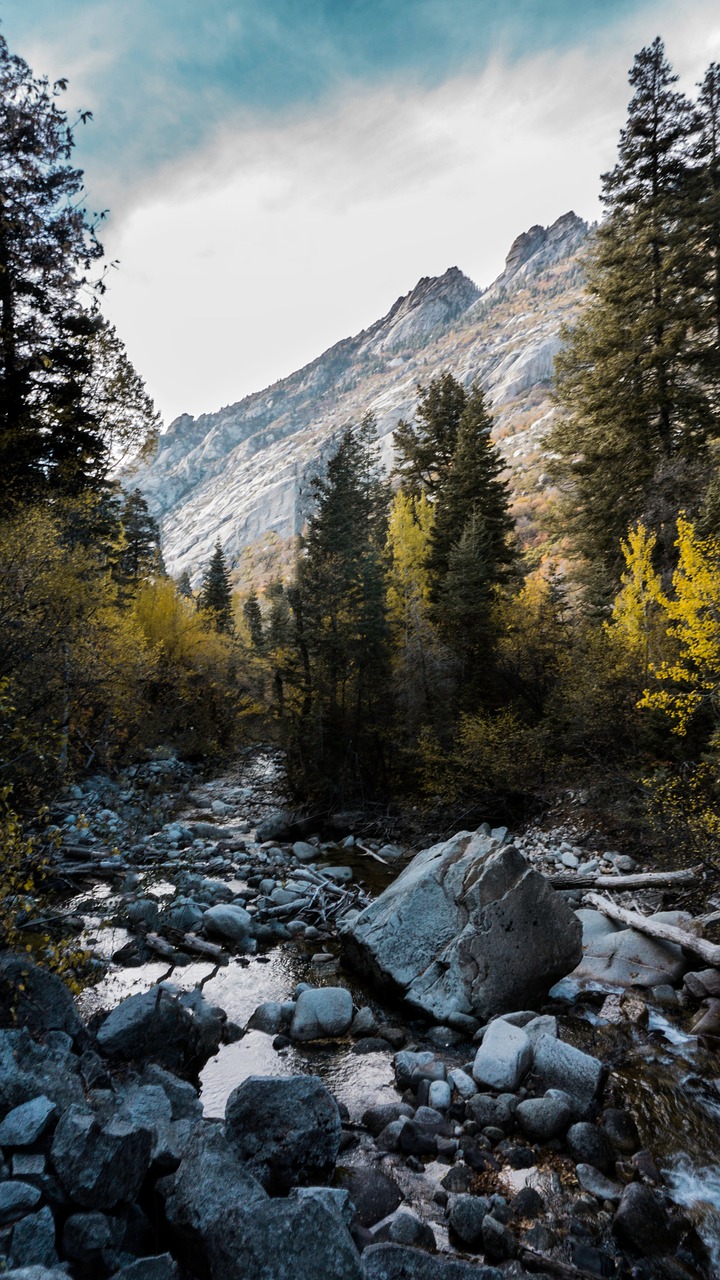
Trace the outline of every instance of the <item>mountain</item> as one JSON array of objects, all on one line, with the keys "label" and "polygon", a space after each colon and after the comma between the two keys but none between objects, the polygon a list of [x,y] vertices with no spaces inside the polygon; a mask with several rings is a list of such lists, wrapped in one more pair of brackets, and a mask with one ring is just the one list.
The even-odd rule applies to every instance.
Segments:
[{"label": "mountain", "polygon": [[196,582],[219,536],[230,564],[237,568],[243,549],[275,530],[275,542],[300,531],[309,476],[340,427],[372,410],[376,417],[383,456],[389,466],[392,458],[392,434],[399,418],[413,415],[419,386],[447,369],[467,385],[479,378],[492,403],[497,443],[507,459],[518,522],[528,533],[542,498],[543,436],[555,413],[550,396],[553,361],[560,346],[559,328],[576,313],[583,280],[579,254],[590,228],[571,211],[548,227],[534,226],[514,240],[501,275],[483,292],[455,266],[438,277],[424,278],[371,327],[334,345],[298,372],[215,413],[178,416],[160,438],[155,456],[132,477],[161,521],[165,562],[173,576],[187,569]]}]

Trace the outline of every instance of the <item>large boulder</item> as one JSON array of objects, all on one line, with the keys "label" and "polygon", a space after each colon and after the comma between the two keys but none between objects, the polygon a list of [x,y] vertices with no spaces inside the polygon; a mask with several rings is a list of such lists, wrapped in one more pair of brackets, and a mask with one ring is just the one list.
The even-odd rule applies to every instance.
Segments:
[{"label": "large boulder", "polygon": [[395,881],[344,929],[346,958],[364,975],[437,1021],[445,1021],[453,1013],[469,1014],[484,1020],[498,1014],[529,1006],[578,964],[582,956],[580,923],[562,896],[554,891],[547,879],[532,869],[516,848],[502,844],[481,831],[463,833],[419,853]]},{"label": "large boulder", "polygon": [[225,1220],[214,1225],[209,1238],[209,1254],[212,1280],[305,1280],[361,1280],[362,1273],[358,1252],[340,1213],[315,1198],[276,1200],[255,1204],[249,1211],[232,1211]]},{"label": "large boulder", "polygon": [[[664,984],[678,985],[689,966],[680,947],[675,944],[654,939],[631,928],[620,928],[599,912],[582,908],[578,913],[583,929],[583,957],[573,976],[585,982],[599,982],[605,985],[653,987]],[[654,917],[659,922],[680,923],[676,918],[678,913],[661,913]]]},{"label": "large boulder", "polygon": [[291,1187],[329,1181],[333,1173],[341,1139],[341,1122],[337,1103],[318,1078],[313,1076],[281,1077],[265,1077],[251,1076],[241,1083],[228,1097],[225,1114],[227,1138],[237,1157],[268,1192],[285,1195]]},{"label": "large boulder", "polygon": [[8,953],[0,958],[0,1027],[15,1029],[25,1027],[35,1036],[42,1036],[50,1031],[63,1031],[81,1046],[89,1042],[90,1037],[80,1018],[72,996],[66,984],[56,975],[36,965],[26,957]]},{"label": "large boulder", "polygon": [[353,1003],[351,993],[344,987],[321,987],[303,990],[298,998],[290,1026],[290,1037],[298,1041],[309,1041],[334,1036],[343,1036],[349,1031],[353,1017]]},{"label": "large boulder", "polygon": [[123,1201],[131,1201],[137,1196],[151,1161],[152,1135],[146,1128],[137,1127],[131,1122],[115,1116],[103,1126],[92,1113],[74,1104],[63,1116],[55,1133],[51,1151],[51,1160],[65,1190],[72,1201],[85,1208],[105,1210]]},{"label": "large boulder", "polygon": [[199,991],[180,993],[168,984],[163,984],[149,991],[125,998],[102,1022],[97,1033],[98,1048],[107,1056],[127,1061],[150,1060],[181,1074],[194,1074],[219,1047],[225,1020],[225,1014],[204,1001]]}]

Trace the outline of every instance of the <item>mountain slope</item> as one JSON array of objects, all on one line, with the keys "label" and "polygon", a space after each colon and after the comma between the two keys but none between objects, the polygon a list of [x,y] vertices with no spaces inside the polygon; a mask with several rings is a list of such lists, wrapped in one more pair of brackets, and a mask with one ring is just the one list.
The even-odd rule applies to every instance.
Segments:
[{"label": "mountain slope", "polygon": [[539,499],[542,461],[541,438],[554,413],[549,394],[553,360],[560,345],[559,328],[576,310],[582,280],[579,253],[589,227],[570,212],[547,228],[535,226],[513,241],[503,272],[484,293],[454,266],[437,278],[424,278],[381,319],[358,335],[342,340],[298,372],[216,413],[177,418],[160,439],[156,455],[133,477],[161,522],[165,559],[171,574],[187,569],[196,580],[219,536],[232,566],[238,562],[242,549],[272,529],[283,539],[301,528],[306,477],[340,426],[374,412],[385,460],[391,463],[393,431],[399,418],[413,414],[420,385],[446,369],[467,384],[478,378],[492,400],[496,438],[508,461],[519,520],[527,526]]}]

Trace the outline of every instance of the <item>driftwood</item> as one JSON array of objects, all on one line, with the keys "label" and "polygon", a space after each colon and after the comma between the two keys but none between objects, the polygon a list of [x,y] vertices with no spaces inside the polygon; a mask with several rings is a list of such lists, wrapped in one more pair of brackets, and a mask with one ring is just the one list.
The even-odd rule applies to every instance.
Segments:
[{"label": "driftwood", "polygon": [[587,889],[624,890],[673,887],[680,885],[691,885],[697,882],[703,870],[702,866],[677,871],[638,873],[622,875],[602,874],[579,874],[571,871],[555,873],[547,877],[555,889]]},{"label": "driftwood", "polygon": [[176,959],[176,952],[173,946],[158,934],[148,932],[145,936],[145,940],[150,949],[160,956],[165,959],[172,960]]},{"label": "driftwood", "polygon": [[521,1246],[518,1256],[520,1261],[526,1266],[557,1276],[564,1280],[595,1280],[595,1274],[535,1250],[527,1246]]},{"label": "driftwood", "polygon": [[184,933],[182,941],[183,949],[202,956],[215,960],[219,963],[227,963],[228,959],[220,945],[200,938],[190,933]]},{"label": "driftwood", "polygon": [[584,902],[600,911],[610,919],[661,941],[673,943],[701,959],[707,966],[720,967],[720,946],[698,937],[686,930],[663,922],[659,922],[621,907],[597,894],[589,893],[584,896]]}]

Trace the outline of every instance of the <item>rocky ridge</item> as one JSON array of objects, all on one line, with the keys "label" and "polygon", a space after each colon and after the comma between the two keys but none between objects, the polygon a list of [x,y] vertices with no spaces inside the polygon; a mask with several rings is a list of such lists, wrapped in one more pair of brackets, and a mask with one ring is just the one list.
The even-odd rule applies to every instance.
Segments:
[{"label": "rocky ridge", "polygon": [[231,564],[237,568],[243,548],[271,530],[284,539],[298,532],[304,517],[308,476],[339,428],[371,411],[375,414],[384,460],[390,464],[393,432],[399,418],[413,414],[419,384],[448,369],[466,385],[479,378],[492,401],[497,441],[508,462],[519,520],[526,526],[542,498],[544,458],[542,439],[555,414],[549,391],[561,323],[573,318],[583,278],[578,256],[589,230],[585,222],[569,212],[547,228],[535,226],[514,240],[502,274],[483,292],[455,266],[436,278],[423,278],[376,323],[356,336],[342,340],[300,371],[218,412],[177,418],[160,439],[155,457],[129,480],[144,491],[153,513],[161,519],[165,560],[174,576],[187,569],[196,582],[219,536]]}]

